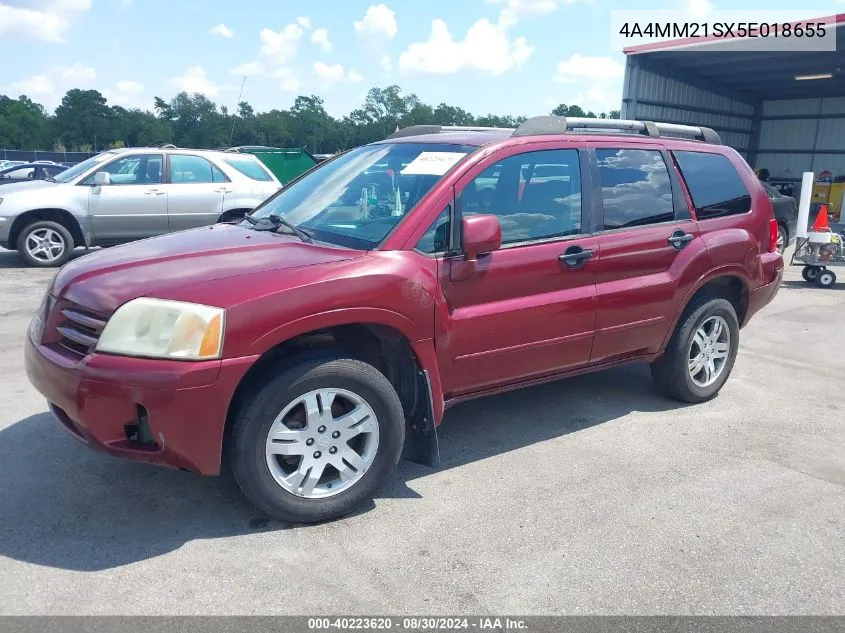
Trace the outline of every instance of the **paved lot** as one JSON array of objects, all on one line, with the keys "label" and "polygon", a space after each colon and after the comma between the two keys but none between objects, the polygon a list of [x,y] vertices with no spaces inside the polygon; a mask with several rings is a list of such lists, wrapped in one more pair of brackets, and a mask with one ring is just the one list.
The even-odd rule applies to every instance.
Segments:
[{"label": "paved lot", "polygon": [[742,332],[742,349],[732,378],[716,401],[695,407],[680,407],[655,395],[645,367],[624,368],[463,405],[448,412],[441,443],[444,465],[438,472],[406,462],[373,506],[348,519],[316,527],[290,527],[262,520],[241,498],[231,478],[208,479],[119,461],[90,451],[60,431],[22,371],[24,329],[52,272],[20,268],[15,253],[0,252],[0,515],[0,612],[22,614],[436,613],[677,614],[845,614],[845,284],[826,291],[806,286],[793,268],[776,300]]}]

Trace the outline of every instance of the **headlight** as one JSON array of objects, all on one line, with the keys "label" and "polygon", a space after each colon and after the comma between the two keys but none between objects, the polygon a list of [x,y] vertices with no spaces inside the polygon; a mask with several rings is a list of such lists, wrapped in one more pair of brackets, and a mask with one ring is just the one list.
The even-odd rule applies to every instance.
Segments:
[{"label": "headlight", "polygon": [[100,337],[96,349],[100,352],[132,356],[187,360],[204,360],[220,358],[222,352],[225,312],[220,308],[197,304],[149,298],[140,298],[131,301],[120,307],[109,320]]}]

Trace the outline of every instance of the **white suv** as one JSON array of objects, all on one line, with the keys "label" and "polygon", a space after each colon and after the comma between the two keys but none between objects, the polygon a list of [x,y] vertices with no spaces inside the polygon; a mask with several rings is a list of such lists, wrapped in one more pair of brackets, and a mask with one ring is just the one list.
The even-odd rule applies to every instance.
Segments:
[{"label": "white suv", "polygon": [[68,260],[75,246],[105,246],[230,220],[243,216],[281,188],[281,182],[256,158],[250,154],[182,149],[134,148],[108,151],[93,157],[47,180],[6,185],[0,193],[0,246],[17,250],[29,265],[44,267],[59,267]]}]

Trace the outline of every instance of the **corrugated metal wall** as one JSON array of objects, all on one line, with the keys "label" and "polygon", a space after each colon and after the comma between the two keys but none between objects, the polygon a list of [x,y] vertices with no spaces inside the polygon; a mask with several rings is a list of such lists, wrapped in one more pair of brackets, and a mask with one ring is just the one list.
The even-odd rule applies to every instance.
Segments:
[{"label": "corrugated metal wall", "polygon": [[845,154],[841,153],[845,148],[845,97],[791,100],[763,101],[759,141],[759,154],[756,166],[768,168],[773,178],[788,177],[800,178],[802,171],[820,172],[827,169],[836,174],[845,174]]},{"label": "corrugated metal wall", "polygon": [[721,94],[704,90],[642,68],[634,68],[634,61],[629,56],[626,68],[621,118],[660,121],[711,127],[719,133],[725,143],[746,156],[751,142],[752,117],[754,112],[753,106]]}]

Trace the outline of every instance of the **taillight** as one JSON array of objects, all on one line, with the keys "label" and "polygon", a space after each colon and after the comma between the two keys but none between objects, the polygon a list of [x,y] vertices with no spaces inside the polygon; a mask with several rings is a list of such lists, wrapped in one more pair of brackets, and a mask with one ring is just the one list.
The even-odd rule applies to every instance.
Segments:
[{"label": "taillight", "polygon": [[775,252],[777,249],[778,234],[779,230],[778,223],[776,219],[771,219],[769,224],[770,228],[769,252]]}]

